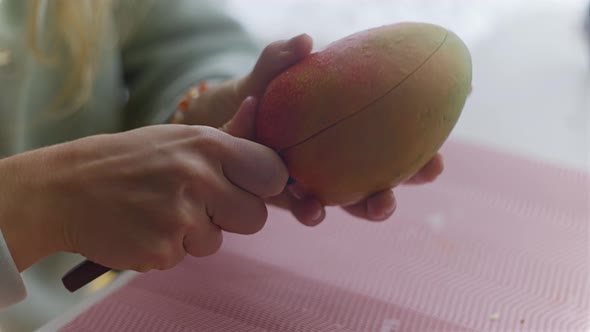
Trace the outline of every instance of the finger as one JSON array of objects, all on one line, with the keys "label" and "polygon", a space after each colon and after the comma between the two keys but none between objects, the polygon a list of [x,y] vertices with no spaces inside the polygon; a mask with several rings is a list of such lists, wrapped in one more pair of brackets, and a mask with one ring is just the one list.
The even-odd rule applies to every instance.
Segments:
[{"label": "finger", "polygon": [[183,243],[185,251],[190,255],[196,257],[201,257],[211,255],[218,251],[221,246],[223,238],[221,228],[210,221],[210,217],[206,215],[206,211],[203,209],[203,214],[188,230],[184,238]]},{"label": "finger", "polygon": [[295,197],[287,191],[286,191],[277,196],[267,199],[267,202],[273,205],[289,210],[298,221],[304,225],[309,226],[315,226],[322,222],[325,218],[326,214],[324,207],[318,200],[305,198],[299,199]]},{"label": "finger", "polygon": [[240,84],[239,89],[246,95],[260,96],[270,81],[280,73],[305,57],[312,51],[313,45],[313,40],[308,34],[303,34],[286,41],[279,41],[271,43],[264,49],[253,70]]},{"label": "finger", "polygon": [[275,196],[282,192],[288,180],[288,175],[286,167],[277,153],[269,148],[254,142],[244,139],[229,136],[224,138],[224,150],[217,154],[221,162],[223,174],[231,183],[256,196],[264,198]]},{"label": "finger", "polygon": [[[155,247],[151,249],[155,251],[151,260],[154,265],[154,268],[160,270],[166,270],[172,268],[182,261],[186,255],[186,251],[179,240],[174,242],[168,241],[160,241],[160,245],[156,247],[152,244]],[[156,244],[159,241],[155,241]]]},{"label": "finger", "polygon": [[372,221],[382,221],[387,219],[392,215],[396,208],[396,201],[392,190],[388,190],[377,193],[358,203],[343,207],[344,210],[353,215],[360,218]]},{"label": "finger", "polygon": [[407,184],[420,184],[429,183],[433,181],[443,172],[444,168],[444,162],[441,154],[437,153],[432,159],[413,176],[404,183]]},{"label": "finger", "polygon": [[296,182],[289,185],[286,189],[285,197],[286,195],[292,203],[291,210],[293,214],[299,221],[305,225],[310,226],[318,225],[322,221],[323,221],[326,215],[325,209],[319,200],[313,198],[308,196],[304,189]]},{"label": "finger", "polygon": [[239,110],[232,119],[221,129],[227,133],[240,139],[229,141],[228,152],[222,155],[223,173],[234,184],[248,192],[260,197],[269,197],[274,196],[283,191],[288,178],[287,170],[281,159],[275,152],[268,148],[252,141],[255,134],[255,128],[257,105],[257,100],[253,97],[247,97],[242,103]]},{"label": "finger", "polygon": [[266,206],[263,200],[241,189],[227,181],[217,186],[217,192],[212,193],[212,199],[207,207],[209,213],[211,217],[211,221],[225,231],[241,234],[253,234],[261,230],[265,223],[268,215]]},{"label": "finger", "polygon": [[248,96],[242,103],[239,109],[232,119],[225,124],[221,129],[227,133],[233,136],[250,140],[253,140],[255,136],[255,128],[257,105],[257,101],[254,97]]}]

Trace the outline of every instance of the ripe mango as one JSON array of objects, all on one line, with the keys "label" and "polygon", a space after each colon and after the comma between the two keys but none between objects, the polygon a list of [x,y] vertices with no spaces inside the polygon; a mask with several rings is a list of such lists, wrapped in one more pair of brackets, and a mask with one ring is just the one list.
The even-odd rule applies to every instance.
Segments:
[{"label": "ripe mango", "polygon": [[467,47],[456,34],[440,26],[424,23],[406,22],[379,27],[356,33],[328,45],[325,49],[311,54],[279,75],[271,82],[260,101],[256,125],[256,141],[278,151],[297,185],[306,193],[327,205],[344,205],[356,202],[375,192],[395,186],[415,173],[432,158],[450,134],[459,118],[470,90],[472,77],[471,58]]}]

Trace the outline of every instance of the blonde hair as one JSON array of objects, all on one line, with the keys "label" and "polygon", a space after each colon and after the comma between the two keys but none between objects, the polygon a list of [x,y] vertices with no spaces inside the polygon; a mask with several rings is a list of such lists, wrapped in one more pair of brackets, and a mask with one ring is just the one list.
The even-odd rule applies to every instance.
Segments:
[{"label": "blonde hair", "polygon": [[[32,52],[40,62],[62,66],[65,73],[65,77],[61,91],[49,109],[58,111],[59,115],[66,115],[88,102],[92,94],[93,85],[100,63],[101,53],[104,49],[112,10],[115,0],[31,0],[29,7],[27,30],[27,42]],[[47,12],[47,16],[42,15]]]}]

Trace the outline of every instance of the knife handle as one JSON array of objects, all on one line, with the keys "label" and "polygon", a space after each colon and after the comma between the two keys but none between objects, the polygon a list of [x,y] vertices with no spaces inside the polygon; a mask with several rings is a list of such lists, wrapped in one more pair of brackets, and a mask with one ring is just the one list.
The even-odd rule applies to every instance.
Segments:
[{"label": "knife handle", "polygon": [[62,282],[66,289],[70,291],[70,292],[74,292],[111,270],[112,269],[96,263],[86,260],[81,263],[77,265],[67,272],[62,278]]}]

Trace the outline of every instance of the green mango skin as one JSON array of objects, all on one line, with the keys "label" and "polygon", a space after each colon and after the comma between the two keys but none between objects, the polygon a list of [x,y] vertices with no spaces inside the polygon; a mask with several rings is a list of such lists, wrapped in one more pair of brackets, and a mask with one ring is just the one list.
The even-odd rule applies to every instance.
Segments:
[{"label": "green mango skin", "polygon": [[330,44],[325,49],[310,55],[281,74],[272,81],[261,99],[256,123],[257,141],[278,151],[286,164],[291,176],[306,193],[318,199],[325,205],[346,205],[359,201],[376,192],[394,187],[415,173],[432,158],[448,137],[458,120],[471,87],[472,73],[470,53],[466,46],[456,34],[438,25],[411,22],[388,25],[360,32]]}]

